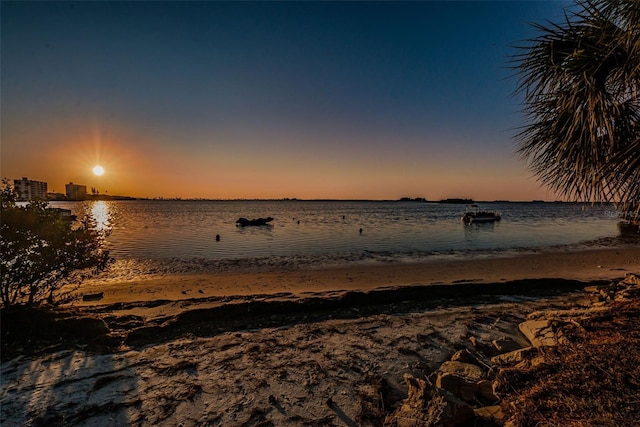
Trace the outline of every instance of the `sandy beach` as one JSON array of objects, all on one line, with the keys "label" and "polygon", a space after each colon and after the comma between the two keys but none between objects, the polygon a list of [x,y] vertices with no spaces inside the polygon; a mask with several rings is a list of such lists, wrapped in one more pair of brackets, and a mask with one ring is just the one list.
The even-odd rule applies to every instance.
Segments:
[{"label": "sandy beach", "polygon": [[35,350],[21,342],[4,348],[0,400],[2,425],[163,425],[280,426],[318,425],[379,426],[407,395],[403,374],[430,379],[440,364],[461,348],[490,350],[493,339],[523,343],[516,326],[535,310],[564,309],[582,305],[584,286],[610,281],[640,270],[640,247],[625,247],[478,259],[441,260],[415,264],[399,263],[278,271],[222,272],[218,274],[179,274],[124,281],[94,281],[81,293],[105,293],[99,301],[78,302],[62,311],[77,318],[98,319],[94,340],[66,335]]},{"label": "sandy beach", "polygon": [[79,306],[84,306],[164,300],[174,301],[236,296],[287,294],[300,296],[340,291],[365,291],[388,287],[472,283],[502,283],[519,280],[549,279],[553,278],[585,281],[608,280],[623,276],[627,272],[640,271],[640,249],[637,245],[617,248],[551,252],[499,257],[439,259],[417,263],[357,264],[343,266],[290,269],[249,268],[241,271],[224,271],[207,273],[153,274],[139,276],[132,280],[114,280],[106,281],[99,279],[90,281],[79,290],[80,295],[104,292],[104,297],[98,301],[76,302]]}]

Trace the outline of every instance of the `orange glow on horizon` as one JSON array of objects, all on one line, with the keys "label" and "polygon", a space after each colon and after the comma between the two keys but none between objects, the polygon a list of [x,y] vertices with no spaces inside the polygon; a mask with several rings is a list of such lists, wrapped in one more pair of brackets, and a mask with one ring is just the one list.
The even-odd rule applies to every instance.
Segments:
[{"label": "orange glow on horizon", "polygon": [[[195,149],[177,145],[170,140],[152,140],[150,136],[122,125],[111,123],[87,124],[57,122],[41,124],[41,128],[12,142],[12,146],[35,146],[36,142],[45,139],[52,141],[44,149],[12,150],[12,164],[3,164],[3,171],[10,180],[22,177],[48,182],[50,191],[64,192],[64,185],[69,182],[96,188],[102,194],[147,198],[260,199],[356,199],[395,200],[401,197],[423,197],[430,201],[456,197],[480,200],[506,200],[523,201],[536,199],[555,200],[559,198],[539,185],[529,174],[524,164],[505,158],[499,168],[477,154],[472,162],[455,153],[383,149],[383,155],[336,146],[322,148],[317,143],[268,150],[287,135],[264,135],[257,153],[251,150],[254,138],[236,140],[214,135],[198,136],[212,142]],[[93,173],[91,165],[100,165],[107,172],[100,176]],[[366,135],[353,135],[370,142],[373,138]],[[384,138],[374,143],[384,147]],[[234,152],[228,147],[244,147]]]}]

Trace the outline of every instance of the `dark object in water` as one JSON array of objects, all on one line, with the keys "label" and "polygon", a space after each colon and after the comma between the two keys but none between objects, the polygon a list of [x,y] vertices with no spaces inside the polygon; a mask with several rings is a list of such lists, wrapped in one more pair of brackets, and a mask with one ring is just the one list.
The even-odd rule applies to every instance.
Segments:
[{"label": "dark object in water", "polygon": [[466,206],[464,215],[462,216],[461,220],[465,223],[469,224],[474,223],[484,223],[500,221],[501,215],[495,212],[481,211],[478,205],[474,204]]},{"label": "dark object in water", "polygon": [[104,296],[104,292],[99,292],[101,293],[87,294],[83,295],[82,299],[84,300],[82,301],[96,301],[101,300]]},{"label": "dark object in water", "polygon": [[274,219],[272,217],[268,217],[266,218],[259,218],[251,220],[249,220],[245,218],[240,218],[236,221],[236,225],[239,226],[243,227],[248,226],[261,226],[268,225],[266,224]]}]

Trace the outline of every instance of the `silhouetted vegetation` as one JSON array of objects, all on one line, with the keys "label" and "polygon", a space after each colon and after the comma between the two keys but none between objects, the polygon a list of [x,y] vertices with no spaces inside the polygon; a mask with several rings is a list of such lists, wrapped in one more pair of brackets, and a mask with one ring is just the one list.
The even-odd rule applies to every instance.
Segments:
[{"label": "silhouetted vegetation", "polygon": [[450,204],[469,204],[474,203],[474,200],[470,199],[462,198],[447,198],[449,199],[444,199],[439,201],[439,203]]},{"label": "silhouetted vegetation", "polygon": [[567,12],[563,23],[536,24],[539,36],[525,42],[513,59],[513,65],[520,75],[518,94],[524,95],[524,111],[527,122],[519,135],[519,150],[540,180],[554,190],[580,201],[607,201],[616,203],[620,212],[627,215],[640,210],[640,42],[640,2],[633,0],[576,0],[576,7]]},{"label": "silhouetted vegetation", "polygon": [[58,292],[60,288],[71,281],[78,284],[88,275],[104,269],[108,266],[110,260],[108,251],[102,249],[104,233],[94,228],[90,219],[72,225],[71,221],[63,218],[59,210],[48,207],[47,201],[32,201],[25,205],[16,204],[17,194],[5,179],[1,193],[0,262],[1,274],[0,299],[4,308],[19,305],[33,306],[45,302],[53,305],[65,297]]}]

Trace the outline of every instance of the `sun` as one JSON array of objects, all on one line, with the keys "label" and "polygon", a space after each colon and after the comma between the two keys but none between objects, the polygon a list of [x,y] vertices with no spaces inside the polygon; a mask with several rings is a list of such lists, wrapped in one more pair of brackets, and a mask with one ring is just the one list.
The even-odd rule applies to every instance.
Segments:
[{"label": "sun", "polygon": [[93,171],[94,175],[99,176],[103,175],[105,171],[103,167],[99,165],[96,165],[92,170],[92,173]]}]

